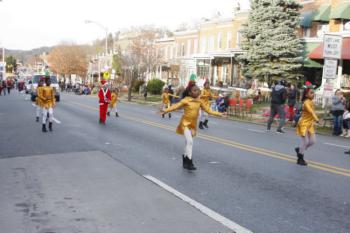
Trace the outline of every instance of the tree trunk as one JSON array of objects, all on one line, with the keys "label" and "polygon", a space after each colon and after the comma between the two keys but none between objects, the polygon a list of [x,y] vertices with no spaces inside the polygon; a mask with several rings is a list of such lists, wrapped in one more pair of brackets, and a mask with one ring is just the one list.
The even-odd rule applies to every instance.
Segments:
[{"label": "tree trunk", "polygon": [[133,70],[131,74],[130,80],[128,88],[128,101],[131,101],[132,97],[132,88],[137,77],[137,72]]}]

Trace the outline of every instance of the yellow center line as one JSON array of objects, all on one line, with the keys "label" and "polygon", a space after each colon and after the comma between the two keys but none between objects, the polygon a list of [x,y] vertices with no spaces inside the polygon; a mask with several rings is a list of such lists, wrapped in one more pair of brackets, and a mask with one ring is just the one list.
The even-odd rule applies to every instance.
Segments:
[{"label": "yellow center line", "polygon": [[[274,151],[249,145],[244,144],[230,140],[209,135],[200,133],[197,137],[205,140],[236,148],[273,158],[279,159],[293,163],[295,163],[296,159],[294,156],[289,155]],[[350,169],[347,169],[318,162],[308,160],[309,166],[310,167],[320,170],[325,171],[336,174],[345,176],[350,177]],[[175,131],[175,128],[170,126],[138,118],[132,117],[127,115],[123,115],[122,118],[132,121],[141,123],[159,128],[165,129],[171,131]],[[76,102],[68,102],[71,104],[79,106],[88,109],[96,111],[98,108]]]}]

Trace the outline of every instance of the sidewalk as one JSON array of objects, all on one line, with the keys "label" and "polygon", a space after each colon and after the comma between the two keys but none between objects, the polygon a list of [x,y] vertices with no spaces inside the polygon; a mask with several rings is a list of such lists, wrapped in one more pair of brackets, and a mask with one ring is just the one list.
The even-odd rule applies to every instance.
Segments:
[{"label": "sidewalk", "polygon": [[[235,232],[209,217],[174,195],[141,176],[104,153],[99,152],[74,153],[0,159],[0,233],[73,233],[77,232],[88,233],[223,233],[230,233]],[[248,232],[243,230],[238,229],[236,232]]]}]

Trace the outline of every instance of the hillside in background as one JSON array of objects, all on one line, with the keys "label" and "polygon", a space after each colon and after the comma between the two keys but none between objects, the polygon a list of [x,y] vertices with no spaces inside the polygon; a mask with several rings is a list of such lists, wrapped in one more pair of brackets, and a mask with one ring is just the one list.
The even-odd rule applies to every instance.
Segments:
[{"label": "hillside in background", "polygon": [[52,48],[53,47],[41,47],[39,48],[38,48],[30,50],[6,50],[5,52],[6,56],[10,56],[11,55],[15,57],[19,62],[23,62],[26,63],[29,58],[35,56],[40,55],[44,53],[48,53]]}]

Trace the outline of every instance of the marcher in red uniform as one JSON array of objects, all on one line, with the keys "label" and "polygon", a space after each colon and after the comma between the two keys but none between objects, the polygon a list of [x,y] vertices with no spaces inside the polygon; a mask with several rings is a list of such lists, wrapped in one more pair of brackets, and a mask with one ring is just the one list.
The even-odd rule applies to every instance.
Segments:
[{"label": "marcher in red uniform", "polygon": [[100,118],[99,123],[104,124],[105,124],[106,120],[106,116],[108,108],[108,106],[111,100],[111,93],[107,85],[107,82],[104,80],[101,81],[102,86],[100,89],[98,94],[99,100],[100,114]]}]

